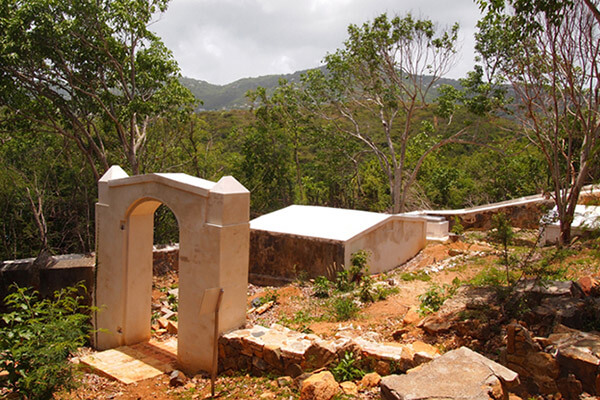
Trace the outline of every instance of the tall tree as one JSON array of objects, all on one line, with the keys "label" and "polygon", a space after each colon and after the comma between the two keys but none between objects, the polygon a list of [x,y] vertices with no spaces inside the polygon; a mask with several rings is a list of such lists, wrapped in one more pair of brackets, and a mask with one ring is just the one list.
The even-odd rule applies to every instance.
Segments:
[{"label": "tall tree", "polygon": [[170,52],[161,41],[148,27],[156,13],[165,11],[169,0],[3,0],[0,7],[3,16],[0,20],[0,98],[0,105],[7,107],[15,118],[27,118],[36,124],[37,128],[60,134],[73,141],[85,157],[95,177],[99,178],[112,162],[125,160],[133,175],[139,172],[139,159],[147,139],[149,125],[159,116],[178,111],[193,102],[193,95],[178,82],[179,69]]},{"label": "tall tree", "polygon": [[490,79],[501,83],[510,82],[517,100],[513,110],[521,122],[523,133],[542,153],[551,176],[561,233],[560,244],[569,244],[571,237],[571,226],[579,194],[600,154],[600,37],[597,0],[578,0],[551,2],[543,0],[522,0],[494,1],[480,0],[479,4],[486,13],[478,25],[476,50],[480,53]]},{"label": "tall tree", "polygon": [[[430,106],[430,93],[451,66],[455,56],[458,24],[448,29],[437,29],[432,21],[416,19],[411,16],[389,18],[384,14],[361,26],[349,25],[348,36],[343,48],[325,57],[327,73],[318,70],[310,71],[303,79],[303,103],[309,111],[327,120],[335,131],[357,140],[377,158],[380,167],[387,179],[392,202],[392,212],[404,212],[408,194],[417,177],[419,169],[427,155],[464,133],[464,128],[446,138],[436,134],[432,124],[427,124],[426,130],[414,125],[417,113]],[[409,160],[409,143],[420,135],[426,137],[415,160]],[[379,126],[371,126],[366,115],[376,117]]]}]

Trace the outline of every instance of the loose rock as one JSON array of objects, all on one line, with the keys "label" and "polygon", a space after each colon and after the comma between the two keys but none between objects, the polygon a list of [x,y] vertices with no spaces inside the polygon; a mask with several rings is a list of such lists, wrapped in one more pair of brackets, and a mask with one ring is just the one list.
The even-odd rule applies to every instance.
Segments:
[{"label": "loose rock", "polygon": [[300,397],[301,400],[329,400],[340,392],[340,388],[330,371],[324,371],[313,375],[303,381],[301,386]]},{"label": "loose rock", "polygon": [[353,396],[357,396],[358,394],[358,388],[356,384],[353,382],[348,381],[340,383],[340,387],[342,391],[345,395]]},{"label": "loose rock", "polygon": [[362,389],[363,388],[368,388],[375,387],[379,385],[381,380],[381,376],[377,373],[375,372],[371,372],[373,373],[369,373],[365,374],[359,383],[359,387]]},{"label": "loose rock", "polygon": [[552,348],[556,353],[556,357],[561,369],[562,375],[572,374],[577,380],[581,381],[582,386],[585,391],[591,394],[600,394],[600,335],[592,333],[583,332],[567,328],[563,326],[558,326],[553,333],[547,338]]},{"label": "loose rock", "polygon": [[175,370],[171,372],[169,384],[173,387],[177,387],[185,385],[187,381],[187,379],[183,372],[179,371],[180,370]]},{"label": "loose rock", "polygon": [[407,400],[433,398],[471,400],[484,400],[509,396],[502,383],[513,384],[518,383],[518,374],[504,367],[465,347],[451,351],[420,367],[403,375],[393,375],[382,378],[380,385],[383,400]]}]

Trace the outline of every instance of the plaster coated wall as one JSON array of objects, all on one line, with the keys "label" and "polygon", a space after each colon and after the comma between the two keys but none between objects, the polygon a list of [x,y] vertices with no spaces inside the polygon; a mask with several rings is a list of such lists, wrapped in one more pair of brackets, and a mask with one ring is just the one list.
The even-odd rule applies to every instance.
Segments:
[{"label": "plaster coated wall", "polygon": [[427,217],[390,216],[390,218],[349,240],[344,242],[303,236],[269,232],[255,229],[251,230],[250,251],[250,281],[258,283],[269,282],[269,277],[274,281],[287,281],[295,279],[302,273],[310,279],[322,275],[332,279],[339,268],[350,265],[351,254],[360,250],[367,250],[371,255],[369,261],[370,273],[380,273],[394,268],[415,256],[426,244]]},{"label": "plaster coated wall", "polygon": [[416,255],[426,244],[426,236],[427,224],[426,219],[417,217],[408,219],[400,219],[403,217],[395,217],[387,220],[382,224],[348,241],[345,246],[345,265],[349,265],[352,254],[360,250],[365,250],[370,253],[369,264],[371,273],[381,273],[392,269],[400,265]]}]

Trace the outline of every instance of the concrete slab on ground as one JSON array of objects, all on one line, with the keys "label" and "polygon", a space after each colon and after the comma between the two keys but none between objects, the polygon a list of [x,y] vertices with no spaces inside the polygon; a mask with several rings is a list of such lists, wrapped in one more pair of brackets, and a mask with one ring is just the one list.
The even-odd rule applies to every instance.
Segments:
[{"label": "concrete slab on ground", "polygon": [[128,384],[155,377],[164,373],[170,372],[176,368],[177,352],[177,342],[176,337],[164,342],[159,342],[152,340],[148,342],[144,342],[129,346],[124,346],[95,353],[81,358],[81,363],[87,366],[100,375]]}]

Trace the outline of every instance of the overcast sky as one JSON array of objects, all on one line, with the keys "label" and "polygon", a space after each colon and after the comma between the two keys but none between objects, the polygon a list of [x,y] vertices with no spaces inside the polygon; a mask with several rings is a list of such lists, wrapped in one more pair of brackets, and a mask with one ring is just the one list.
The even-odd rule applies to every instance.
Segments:
[{"label": "overcast sky", "polygon": [[416,16],[428,17],[442,26],[449,26],[459,21],[461,50],[458,62],[446,77],[457,78],[464,76],[473,66],[473,36],[479,15],[479,11],[473,0],[211,0],[172,0],[166,13],[162,14],[152,28],[172,51],[181,68],[183,75],[217,84],[226,84],[245,77],[287,73],[319,66],[324,56],[340,47],[345,39],[347,26],[352,23],[361,24],[383,13],[404,15],[409,12]]}]

